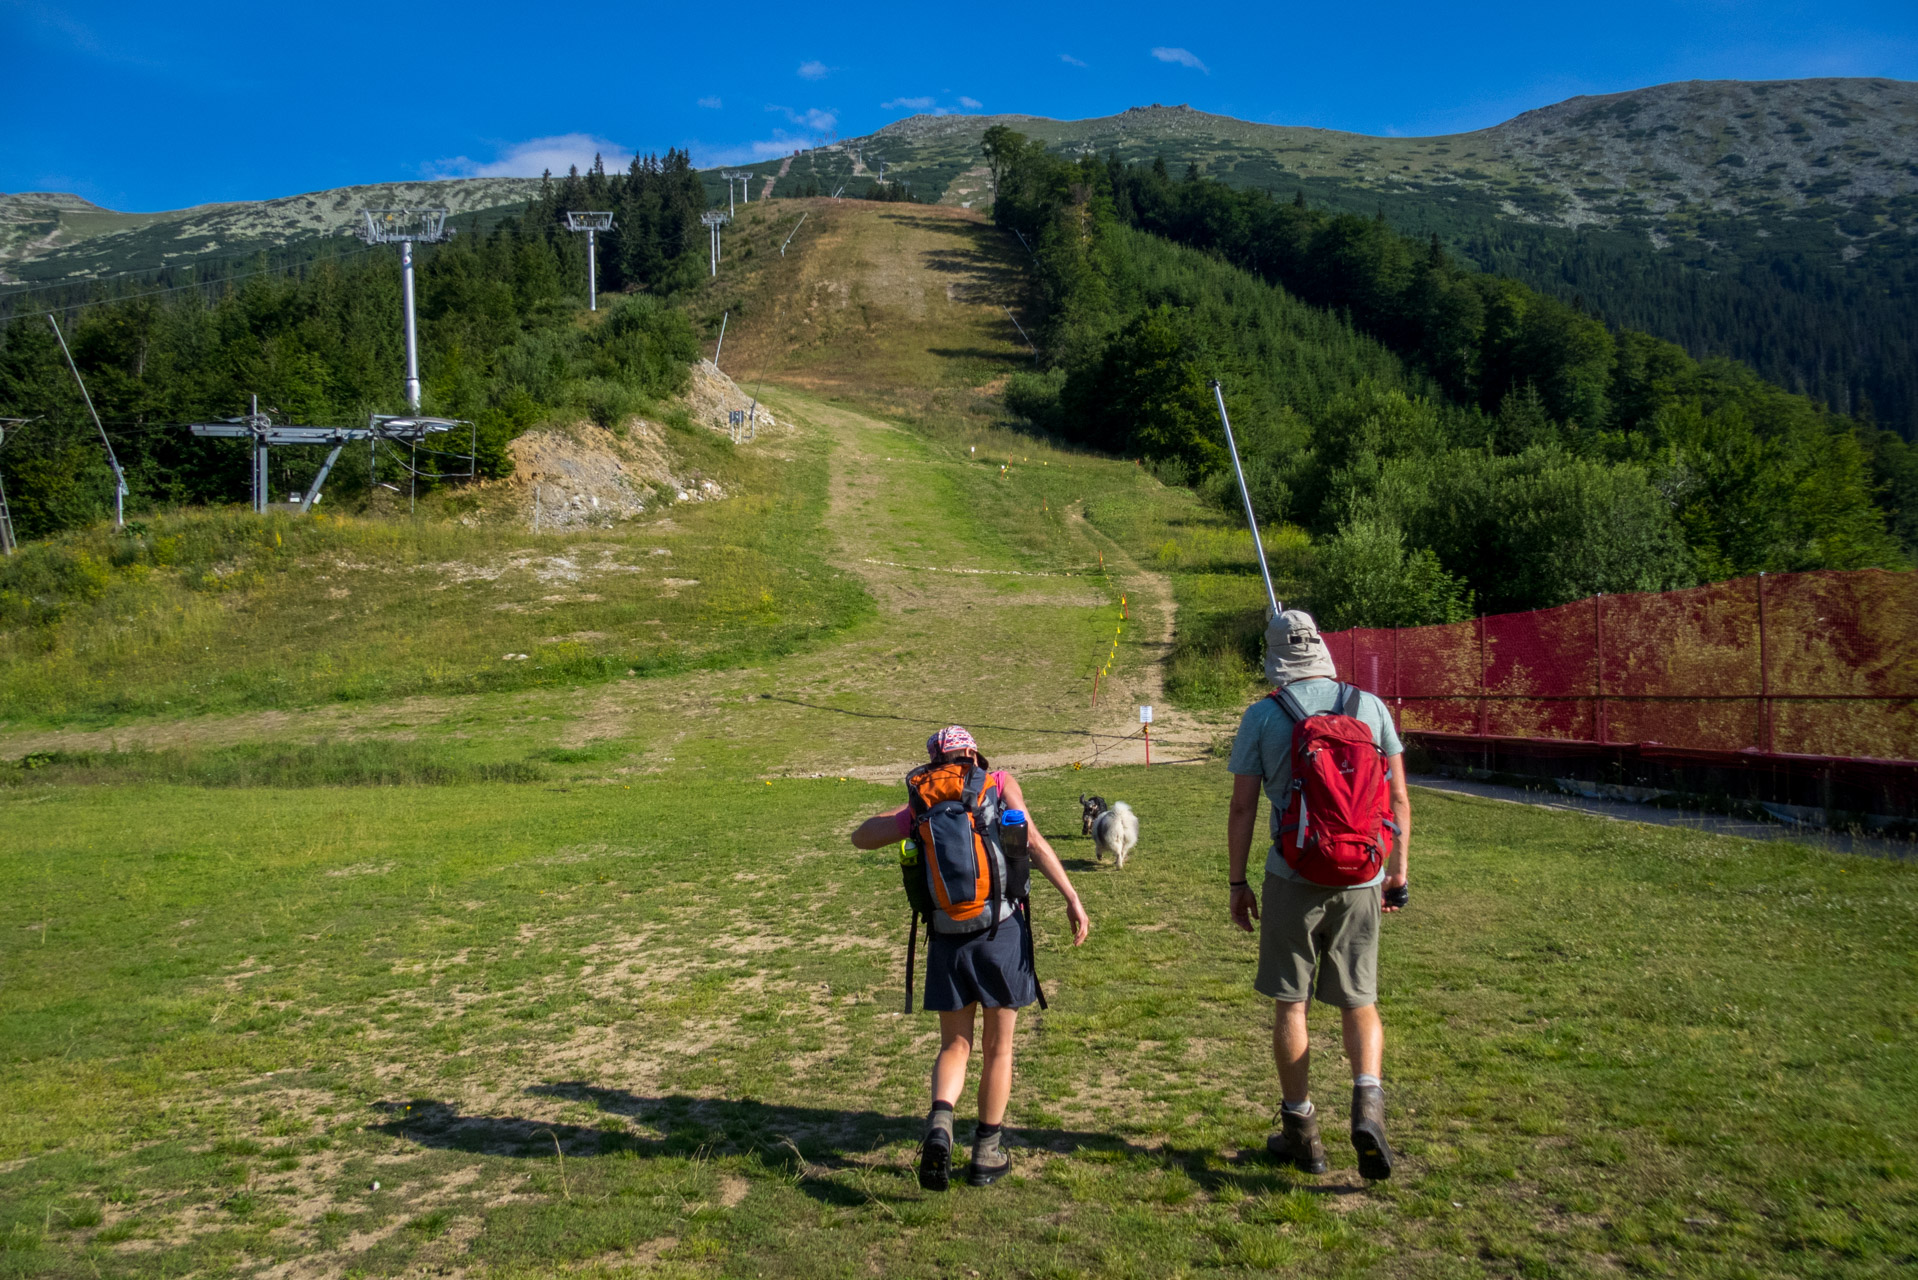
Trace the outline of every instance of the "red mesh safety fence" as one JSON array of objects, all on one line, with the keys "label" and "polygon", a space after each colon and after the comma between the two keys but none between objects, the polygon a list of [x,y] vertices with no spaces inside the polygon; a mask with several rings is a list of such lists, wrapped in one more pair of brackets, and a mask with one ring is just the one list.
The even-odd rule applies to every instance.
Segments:
[{"label": "red mesh safety fence", "polygon": [[1404,731],[1606,744],[1653,744],[1692,750],[1918,761],[1918,574],[1865,570],[1756,576],[1674,592],[1601,596],[1546,610],[1487,617],[1464,623],[1393,630],[1356,629],[1325,635],[1341,677],[1386,699]]}]

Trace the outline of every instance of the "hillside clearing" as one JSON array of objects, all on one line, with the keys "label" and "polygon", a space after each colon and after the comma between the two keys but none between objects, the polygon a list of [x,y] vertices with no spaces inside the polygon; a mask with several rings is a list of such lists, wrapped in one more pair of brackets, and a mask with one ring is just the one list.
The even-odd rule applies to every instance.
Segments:
[{"label": "hillside clearing", "polygon": [[[1911,867],[1419,792],[1412,910],[1389,920],[1382,967],[1393,1135],[1407,1158],[1393,1182],[1363,1186],[1336,1131],[1345,1109],[1334,1019],[1316,1015],[1318,1095],[1333,1123],[1333,1174],[1309,1180],[1257,1156],[1277,1102],[1250,942],[1223,918],[1224,740],[1248,691],[1232,645],[1262,594],[1236,519],[1122,461],[1063,450],[995,426],[990,381],[1020,361],[993,301],[929,281],[1015,282],[1001,237],[964,213],[829,209],[810,259],[768,254],[773,224],[740,227],[741,270],[708,297],[736,303],[724,361],[781,425],[747,446],[695,429],[728,496],[599,528],[535,533],[475,504],[473,522],[278,522],[216,512],[142,533],[184,541],[168,565],[81,542],[70,567],[101,594],[7,635],[0,684],[14,699],[0,748],[0,958],[0,1277],[195,1275],[304,1280],[363,1275],[1230,1276],[1886,1275],[1907,1269],[1918,1224],[1918,903]],[[845,845],[857,818],[892,805],[929,729],[957,719],[1023,776],[1037,822],[1056,839],[1095,921],[1085,949],[1065,949],[1057,899],[1037,898],[1038,967],[1053,1007],[1022,1017],[1011,1179],[993,1192],[920,1193],[909,1171],[936,1024],[900,1013],[905,919],[895,864]],[[1139,811],[1143,842],[1121,874],[1075,833],[1078,794],[1094,789]],[[1194,766],[1141,768],[1138,704],[1155,705],[1155,760],[1201,758]],[[117,606],[138,599],[204,611],[135,626]],[[244,580],[196,604],[177,565]],[[1303,535],[1274,531],[1281,571],[1297,568]],[[346,684],[352,671],[399,673],[385,686]],[[338,645],[332,673],[294,658]],[[193,655],[192,626],[222,639]]]}]

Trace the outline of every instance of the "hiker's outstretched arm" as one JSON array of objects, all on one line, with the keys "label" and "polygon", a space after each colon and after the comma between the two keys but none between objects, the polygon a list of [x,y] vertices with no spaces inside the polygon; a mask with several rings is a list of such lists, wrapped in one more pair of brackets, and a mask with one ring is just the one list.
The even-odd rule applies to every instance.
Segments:
[{"label": "hiker's outstretched arm", "polygon": [[899,833],[898,816],[897,811],[868,817],[852,834],[851,841],[855,848],[866,850],[879,849],[898,842],[902,838]]},{"label": "hiker's outstretched arm", "polygon": [[[1084,943],[1090,928],[1089,918],[1056,853],[1040,831],[1028,809],[1027,813],[1028,847],[1032,862],[1066,900],[1069,920],[1073,929],[1075,946]],[[1004,791],[1008,806],[1025,810],[1024,796],[1016,780],[1007,774]]]}]

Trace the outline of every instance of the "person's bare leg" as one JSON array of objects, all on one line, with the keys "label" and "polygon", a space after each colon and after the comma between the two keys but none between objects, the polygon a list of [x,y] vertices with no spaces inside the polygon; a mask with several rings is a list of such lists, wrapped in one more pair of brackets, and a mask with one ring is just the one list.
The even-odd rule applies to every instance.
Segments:
[{"label": "person's bare leg", "polygon": [[928,1116],[927,1133],[921,1147],[919,1183],[925,1190],[944,1191],[948,1187],[953,1135],[953,1107],[963,1090],[972,1046],[976,1005],[969,1005],[960,1011],[940,1011],[941,1046],[931,1073],[932,1108]]},{"label": "person's bare leg", "polygon": [[1009,1008],[986,1008],[983,1012],[982,1061],[977,1126],[967,1178],[973,1186],[989,1186],[1010,1169],[1010,1159],[1001,1149],[1003,1123],[1011,1088],[1014,1039],[1017,1011]]},{"label": "person's bare leg", "polygon": [[1266,1147],[1268,1154],[1309,1174],[1323,1174],[1328,1167],[1320,1136],[1318,1116],[1309,1109],[1309,1081],[1310,1047],[1308,1025],[1309,1002],[1280,1002],[1276,1003],[1273,1039],[1274,1058],[1279,1072],[1285,1106],[1281,1112],[1281,1132],[1268,1136]]},{"label": "person's bare leg", "polygon": [[1285,1101],[1300,1105],[1309,1099],[1309,1076],[1310,1046],[1307,1016],[1310,1002],[1292,1002],[1278,1001],[1276,1006],[1273,1040],[1273,1051]]},{"label": "person's bare leg", "polygon": [[1383,1037],[1382,1024],[1375,1005],[1360,1007],[1342,1012],[1343,1041],[1354,1079],[1351,1124],[1351,1138],[1358,1155],[1361,1176],[1369,1180],[1390,1178],[1395,1158],[1386,1137],[1384,1123],[1384,1098],[1380,1080],[1382,1065]]},{"label": "person's bare leg", "polygon": [[[973,1039],[977,1005],[972,1003],[960,1011],[940,1011],[941,1048],[933,1066],[931,1085],[933,1102],[956,1103],[964,1089]],[[988,1053],[990,1049],[990,1024],[988,1020]],[[994,1011],[987,1010],[988,1019]]]},{"label": "person's bare leg", "polygon": [[1375,1004],[1359,1008],[1342,1010],[1342,1034],[1345,1051],[1355,1080],[1363,1074],[1380,1079],[1382,1072],[1383,1033],[1381,1020]]},{"label": "person's bare leg", "polygon": [[984,1008],[983,1013],[982,1068],[979,1090],[978,1118],[982,1123],[990,1125],[1002,1124],[1008,1106],[1012,1077],[1013,1055],[1017,1010],[1010,1008]]}]

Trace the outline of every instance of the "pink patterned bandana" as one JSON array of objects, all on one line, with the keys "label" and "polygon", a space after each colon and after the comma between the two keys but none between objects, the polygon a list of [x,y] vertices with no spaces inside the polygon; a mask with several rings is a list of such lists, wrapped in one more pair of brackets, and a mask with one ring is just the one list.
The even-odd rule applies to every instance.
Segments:
[{"label": "pink patterned bandana", "polygon": [[927,741],[927,749],[930,759],[936,762],[945,754],[971,749],[977,755],[979,751],[976,741],[963,726],[952,725],[931,735]]}]

